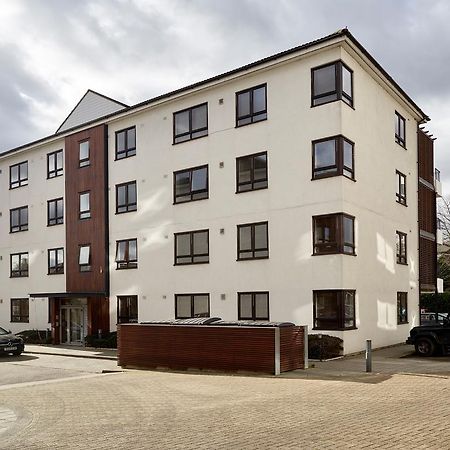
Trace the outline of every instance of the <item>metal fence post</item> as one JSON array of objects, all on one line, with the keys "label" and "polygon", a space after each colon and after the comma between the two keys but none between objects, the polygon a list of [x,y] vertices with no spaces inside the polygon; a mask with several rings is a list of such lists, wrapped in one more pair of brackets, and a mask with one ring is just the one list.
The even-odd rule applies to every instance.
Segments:
[{"label": "metal fence post", "polygon": [[366,363],[366,372],[372,372],[372,341],[369,339],[367,339],[366,342],[366,351],[365,355]]},{"label": "metal fence post", "polygon": [[303,326],[303,330],[304,336],[303,335],[304,349],[304,369],[308,369],[309,367],[309,360],[308,341],[308,326],[306,325],[307,326]]}]

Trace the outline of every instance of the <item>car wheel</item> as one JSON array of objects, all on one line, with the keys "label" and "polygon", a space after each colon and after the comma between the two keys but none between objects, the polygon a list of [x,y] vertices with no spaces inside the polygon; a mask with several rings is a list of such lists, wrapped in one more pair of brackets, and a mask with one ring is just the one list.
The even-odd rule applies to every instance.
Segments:
[{"label": "car wheel", "polygon": [[433,355],[435,351],[435,344],[433,340],[429,338],[419,338],[415,345],[416,352],[419,356],[423,356],[428,357]]}]

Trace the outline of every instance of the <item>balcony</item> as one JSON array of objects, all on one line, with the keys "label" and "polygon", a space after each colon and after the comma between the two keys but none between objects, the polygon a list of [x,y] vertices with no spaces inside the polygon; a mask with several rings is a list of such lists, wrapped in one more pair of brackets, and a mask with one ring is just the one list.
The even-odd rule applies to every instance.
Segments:
[{"label": "balcony", "polygon": [[440,177],[440,170],[436,168],[435,167],[434,185],[437,197],[442,197],[442,187]]}]

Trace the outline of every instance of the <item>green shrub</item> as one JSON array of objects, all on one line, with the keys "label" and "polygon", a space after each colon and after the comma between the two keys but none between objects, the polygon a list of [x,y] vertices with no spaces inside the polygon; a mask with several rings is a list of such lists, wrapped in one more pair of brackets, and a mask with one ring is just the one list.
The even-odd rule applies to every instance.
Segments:
[{"label": "green shrub", "polygon": [[117,348],[117,332],[112,332],[110,333],[106,333],[102,335],[101,339],[99,339],[98,335],[89,335],[85,337],[86,346],[90,347],[101,348]]},{"label": "green shrub", "polygon": [[442,293],[422,294],[420,297],[420,308],[430,312],[446,313],[450,313],[450,292],[446,292]]},{"label": "green shrub", "polygon": [[16,335],[21,337],[24,340],[25,344],[51,344],[51,330],[26,330],[19,333],[16,333]]},{"label": "green shrub", "polygon": [[318,334],[309,334],[308,337],[308,353],[310,359],[327,359],[337,357],[342,355],[343,351],[343,340],[337,337],[328,335],[322,334],[320,339]]}]

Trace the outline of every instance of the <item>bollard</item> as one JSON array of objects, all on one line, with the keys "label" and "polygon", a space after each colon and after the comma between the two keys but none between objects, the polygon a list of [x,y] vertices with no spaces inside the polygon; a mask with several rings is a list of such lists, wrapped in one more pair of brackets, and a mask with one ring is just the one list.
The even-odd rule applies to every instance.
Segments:
[{"label": "bollard", "polygon": [[366,361],[366,372],[372,372],[372,343],[370,339],[367,339],[366,342],[366,351],[365,355]]}]

